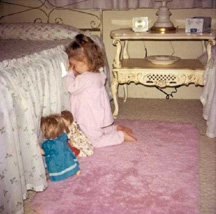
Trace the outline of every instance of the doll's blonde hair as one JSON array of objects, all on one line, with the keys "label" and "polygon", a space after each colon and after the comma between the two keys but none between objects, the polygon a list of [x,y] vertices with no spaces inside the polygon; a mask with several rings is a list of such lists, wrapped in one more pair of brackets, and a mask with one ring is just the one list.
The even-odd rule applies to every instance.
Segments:
[{"label": "doll's blonde hair", "polygon": [[58,137],[64,132],[65,128],[65,126],[62,118],[61,115],[56,114],[52,114],[54,115],[51,115],[44,117],[41,118],[41,129],[43,137],[47,139],[54,139]]},{"label": "doll's blonde hair", "polygon": [[75,38],[75,40],[66,48],[66,52],[68,56],[69,59],[72,58],[78,61],[85,62],[85,58],[86,59],[88,67],[89,67],[90,71],[95,72],[99,72],[100,67],[104,67],[104,58],[102,53],[99,47],[90,37],[86,36],[83,34],[78,34]]}]

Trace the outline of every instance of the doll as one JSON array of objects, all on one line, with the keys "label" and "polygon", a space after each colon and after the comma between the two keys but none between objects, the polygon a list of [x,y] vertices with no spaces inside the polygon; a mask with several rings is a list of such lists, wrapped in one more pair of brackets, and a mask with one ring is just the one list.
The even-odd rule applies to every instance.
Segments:
[{"label": "doll", "polygon": [[[64,128],[64,131],[66,134],[69,133],[69,129],[65,122],[65,121],[61,115],[62,114],[55,114],[51,115],[51,117],[55,117],[57,119],[59,123],[61,123]],[[80,151],[79,149],[75,147],[72,143],[73,142],[73,138],[71,137],[69,138],[68,136],[68,141],[67,143],[69,147],[75,155],[77,157],[79,155]]]},{"label": "doll", "polygon": [[67,136],[64,131],[65,128],[64,123],[59,120],[58,115],[49,115],[51,116],[43,117],[41,120],[41,128],[42,134],[45,139],[45,140],[42,144],[42,152],[44,153],[45,159],[46,164],[49,175],[51,181],[58,181],[63,180],[75,174],[80,175],[80,171],[79,164],[74,154],[70,149],[67,144],[68,140]]},{"label": "doll", "polygon": [[65,110],[61,112],[61,115],[67,127],[67,135],[70,140],[70,145],[80,150],[79,157],[83,157],[90,156],[94,153],[92,144],[91,143],[89,140],[79,128],[77,124],[73,119],[73,116],[71,112],[67,110]]}]

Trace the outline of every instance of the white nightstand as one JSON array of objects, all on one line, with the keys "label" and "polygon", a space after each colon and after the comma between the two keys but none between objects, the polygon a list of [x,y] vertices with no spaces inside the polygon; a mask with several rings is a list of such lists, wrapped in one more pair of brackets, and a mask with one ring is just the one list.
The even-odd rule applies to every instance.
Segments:
[{"label": "white nightstand", "polygon": [[[191,40],[208,41],[207,47],[208,59],[210,59],[211,55],[211,47],[215,42],[216,32],[214,31],[206,33],[199,34],[195,34],[185,33],[185,29],[179,29],[174,33],[169,33],[165,34],[145,32],[133,32],[132,29],[120,29],[111,31],[111,37],[113,40],[113,44],[117,46],[115,58],[113,64],[112,74],[113,74],[112,82],[111,87],[115,108],[113,115],[117,116],[119,111],[118,104],[118,96],[117,98],[119,84],[129,84],[130,82],[139,83],[150,86],[157,86],[161,88],[168,86],[189,85],[187,84],[193,83],[196,85],[203,85],[203,74],[205,70],[205,66],[198,60],[194,59],[182,59],[172,64],[168,65],[159,65],[153,64],[147,59],[130,58],[127,49],[128,42],[131,40],[135,41],[136,40],[183,40],[181,41]],[[125,98],[125,102],[127,98],[127,91],[125,86]]]}]

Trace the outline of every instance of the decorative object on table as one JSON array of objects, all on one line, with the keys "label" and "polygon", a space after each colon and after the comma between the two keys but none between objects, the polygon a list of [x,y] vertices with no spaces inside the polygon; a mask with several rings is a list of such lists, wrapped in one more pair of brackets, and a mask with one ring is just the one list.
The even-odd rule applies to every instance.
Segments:
[{"label": "decorative object on table", "polygon": [[50,181],[46,191],[36,194],[31,205],[32,209],[44,214],[74,213],[85,214],[124,214],[169,213],[200,214],[199,161],[199,131],[195,126],[185,123],[176,123],[155,121],[133,120],[117,120],[117,123],[121,123],[128,127],[133,128],[133,132],[138,139],[138,143],[124,143],[119,145],[95,149],[94,155],[86,158],[80,158],[79,161],[82,172],[80,177],[74,176],[64,181],[56,183]]},{"label": "decorative object on table", "polygon": [[180,57],[173,56],[169,55],[152,55],[154,56],[149,56],[145,58],[150,61],[152,63],[158,65],[169,65],[180,60]]},{"label": "decorative object on table", "polygon": [[144,32],[148,31],[148,17],[134,17],[132,20],[132,28],[134,32]]},{"label": "decorative object on table", "polygon": [[211,29],[211,22],[212,18],[210,17],[194,17],[186,19],[186,23],[185,32],[190,33],[200,33],[208,31],[212,30]]},{"label": "decorative object on table", "polygon": [[173,0],[154,0],[156,1],[160,1],[162,2],[162,6],[159,9],[156,14],[158,17],[157,21],[154,24],[152,28],[150,28],[150,31],[154,33],[164,33],[175,32],[176,30],[176,29],[173,24],[170,20],[170,18],[171,12],[170,12],[168,7],[167,6],[167,2],[171,1]]}]

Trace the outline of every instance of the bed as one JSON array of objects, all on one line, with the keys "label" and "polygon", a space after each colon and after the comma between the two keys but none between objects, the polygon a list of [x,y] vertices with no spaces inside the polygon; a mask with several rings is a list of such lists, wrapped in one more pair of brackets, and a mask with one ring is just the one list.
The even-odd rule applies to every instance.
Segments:
[{"label": "bed", "polygon": [[62,70],[67,67],[67,57],[65,51],[65,47],[74,37],[80,31],[70,26],[51,24],[41,24],[17,23],[15,24],[0,24],[0,81],[0,131],[0,188],[0,213],[23,213],[23,201],[27,196],[27,190],[41,191],[45,189],[47,184],[43,162],[39,146],[41,142],[40,129],[40,120],[41,116],[53,113],[60,112],[62,108],[66,108],[63,103],[62,74]]},{"label": "bed", "polygon": [[40,130],[40,118],[43,116],[60,112],[61,110],[70,108],[68,93],[64,87],[64,78],[62,78],[68,66],[68,60],[65,52],[65,48],[78,33],[82,32],[94,39],[97,44],[103,47],[103,43],[97,36],[93,36],[88,32],[83,32],[72,26],[55,24],[29,23],[6,23],[0,25],[0,149],[0,213],[24,213],[23,206],[23,200],[27,198],[27,190],[43,191],[47,186],[46,174],[43,159],[40,153],[40,144],[42,141]]}]

